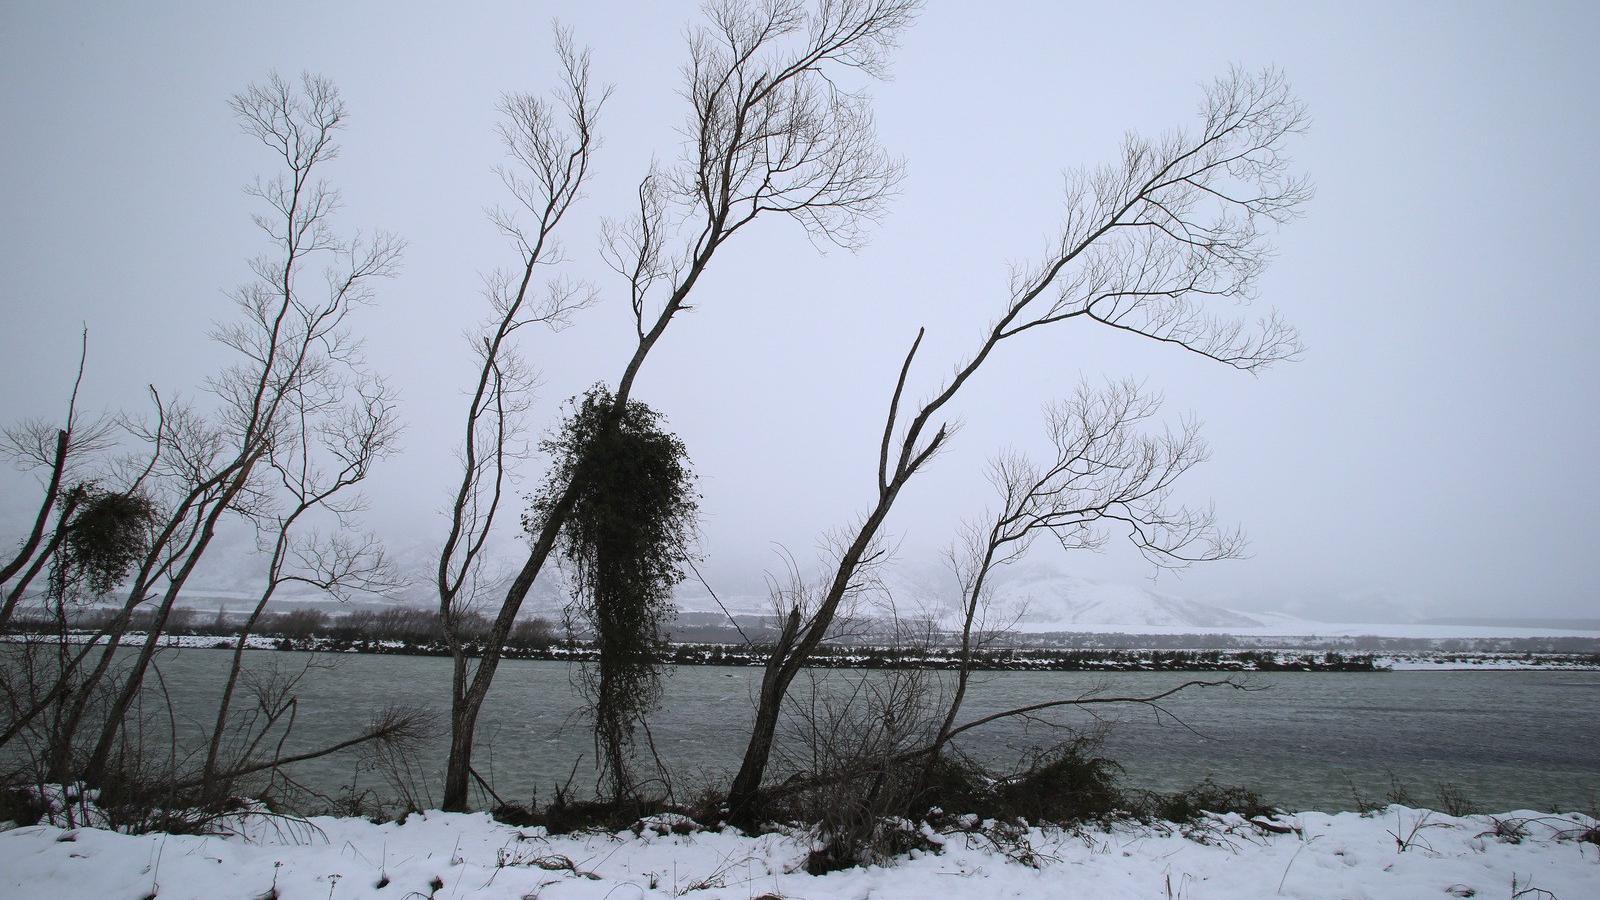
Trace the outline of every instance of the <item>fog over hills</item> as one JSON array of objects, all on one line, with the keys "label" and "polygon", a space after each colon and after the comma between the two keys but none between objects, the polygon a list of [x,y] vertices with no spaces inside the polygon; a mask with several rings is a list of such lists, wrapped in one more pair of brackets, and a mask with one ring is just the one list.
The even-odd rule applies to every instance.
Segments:
[{"label": "fog over hills", "polygon": [[[1359,634],[1444,637],[1504,635],[1600,634],[1600,621],[1574,617],[1428,617],[1399,595],[1377,592],[1345,597],[1335,608],[1287,595],[1274,609],[1241,611],[1221,603],[1199,599],[1180,573],[1136,581],[1095,578],[1069,571],[1055,560],[1027,560],[995,570],[990,579],[993,590],[986,621],[990,627],[1007,627],[1019,633],[1085,632],[1254,634],[1259,635]],[[957,628],[958,587],[947,566],[906,561],[890,565],[880,573],[878,585],[860,598],[854,614],[864,618],[933,619],[943,628]],[[229,529],[192,579],[181,604],[199,610],[244,609],[258,598],[264,562],[248,529]],[[714,624],[730,615],[746,621],[773,616],[774,606],[763,584],[773,573],[746,573],[743,579],[727,581],[705,569],[711,588],[690,573],[676,591],[679,610],[700,624]],[[360,607],[394,604],[433,608],[432,547],[418,542],[391,547],[390,553],[407,577],[407,583],[383,596],[358,597],[347,603],[297,585],[285,585],[274,598],[273,609],[310,605],[335,613]],[[554,565],[534,584],[522,614],[560,621],[569,589]],[[496,600],[520,560],[504,546],[486,563],[483,578],[485,597]],[[820,575],[812,569],[805,576],[814,580]]]},{"label": "fog over hills", "polygon": [[1098,625],[1227,628],[1255,628],[1265,624],[1261,619],[1210,604],[1181,597],[1146,584],[1109,583],[1057,572],[1043,567],[1006,575],[997,586],[997,596],[1003,602],[1022,609],[1017,627],[1026,631],[1050,631],[1069,630],[1075,626]]},{"label": "fog over hills", "polygon": [[[1184,628],[1260,628],[1279,616],[1243,613],[1183,596],[1181,583],[1170,578],[1156,584],[1099,580],[1065,572],[1046,563],[1025,563],[998,569],[991,577],[993,592],[988,620],[993,624],[1014,623],[1015,630],[1029,632],[1060,631],[1086,626]],[[953,621],[959,603],[956,581],[945,567],[906,564],[888,568],[881,576],[881,584],[861,598],[858,614],[883,618],[893,613],[905,617]],[[259,593],[264,562],[249,533],[237,528],[227,535],[191,581],[187,594],[191,606],[233,605],[254,599]],[[684,613],[727,613],[743,616],[772,615],[772,602],[764,590],[716,590],[716,595],[692,575],[678,588],[677,604]],[[402,546],[391,551],[408,576],[408,583],[376,601],[428,607],[434,604],[428,547]],[[554,567],[540,578],[525,604],[525,614],[557,618],[567,599],[567,587]],[[492,560],[485,568],[485,591],[492,596],[514,570],[508,558]],[[333,599],[287,584],[277,598],[284,604],[330,603]]]},{"label": "fog over hills", "polygon": [[[674,324],[640,374],[639,397],[663,413],[700,472],[706,576],[722,593],[758,595],[774,542],[807,559],[820,537],[866,511],[886,404],[911,337],[927,329],[905,395],[920,399],[939,389],[1006,297],[1013,265],[1026,265],[1060,225],[1062,171],[1114,161],[1129,129],[1152,136],[1193,121],[1195,86],[1228,65],[1284,65],[1314,124],[1291,154],[1319,188],[1305,218],[1277,234],[1255,317],[1276,308],[1305,335],[1308,352],[1258,379],[1128,334],[1065,325],[1058,338],[1010,341],[948,411],[962,431],[909,486],[888,524],[906,559],[933,567],[961,521],[994,501],[983,468],[997,451],[1049,452],[1040,410],[1085,380],[1136,378],[1167,399],[1152,428],[1196,416],[1213,453],[1180,484],[1177,501],[1216,508],[1251,537],[1250,558],[1194,570],[1154,591],[1258,615],[1275,609],[1312,619],[1371,622],[1454,616],[1592,617],[1600,574],[1588,561],[1600,540],[1600,435],[1581,398],[1600,396],[1593,343],[1600,307],[1571,286],[1595,283],[1596,117],[1592,115],[1594,4],[1532,14],[1513,4],[1474,4],[1471,14],[1385,16],[1385,30],[1335,4],[1270,4],[1222,23],[1202,6],[1038,4],[1026,29],[982,4],[931,4],[896,56],[894,80],[872,88],[874,120],[889,155],[906,160],[908,177],[857,253],[817,253],[788,226],[747,228],[696,287],[695,313]],[[408,242],[401,270],[350,323],[368,362],[397,393],[404,440],[362,487],[371,505],[359,522],[424,573],[442,538],[476,349],[462,335],[487,312],[482,280],[518,258],[483,210],[507,203],[495,101],[509,91],[544,96],[559,74],[542,32],[548,4],[376,5],[317,3],[298,16],[267,5],[230,5],[228,15],[42,3],[8,5],[0,35],[0,96],[9,106],[5,180],[4,271],[0,425],[63,414],[85,325],[90,344],[80,398],[85,414],[152,415],[147,385],[213,412],[208,383],[237,356],[208,335],[237,314],[230,297],[265,244],[251,217],[263,208],[240,188],[274,172],[275,158],[236,125],[228,98],[272,71],[322,73],[342,90],[351,115],[328,181],[343,193],[336,231],[386,229]],[[532,445],[561,425],[563,400],[618,377],[635,340],[627,286],[603,258],[602,225],[637,208],[639,176],[681,152],[683,32],[696,4],[558,4],[579,46],[593,46],[596,83],[617,85],[600,122],[594,180],[561,232],[565,263],[550,275],[595,288],[598,300],[558,335],[527,328],[521,348],[544,381],[523,424]],[[0,545],[28,533],[40,492],[37,474],[0,466]],[[1108,584],[1145,585],[1143,561],[1112,546],[1065,569]],[[1062,33],[1176,38],[1131,68],[1112,40],[1085,41],[1067,55],[1055,44]],[[1019,85],[1092,84],[1093,91],[1005,91],[950,59],[1003,58]],[[503,527],[508,547],[545,460],[520,464]],[[1510,459],[1517,477],[1485,522],[1485,488]]]},{"label": "fog over hills", "polygon": [[[1077,626],[1135,626],[1225,628],[1256,628],[1265,625],[1264,619],[1160,591],[1148,585],[1101,581],[1065,573],[1043,564],[1001,570],[992,577],[994,592],[989,605],[988,622],[993,625],[1014,623],[1014,630],[1030,632],[1070,630]],[[889,615],[891,610],[903,617],[935,619],[949,625],[955,618],[959,601],[954,578],[934,568],[920,570],[909,568],[884,573],[881,586],[863,596],[858,612],[862,615]],[[693,580],[681,588],[677,602],[684,612],[709,613],[725,611],[737,615],[769,615],[774,611],[768,596],[745,593],[713,596]]]}]

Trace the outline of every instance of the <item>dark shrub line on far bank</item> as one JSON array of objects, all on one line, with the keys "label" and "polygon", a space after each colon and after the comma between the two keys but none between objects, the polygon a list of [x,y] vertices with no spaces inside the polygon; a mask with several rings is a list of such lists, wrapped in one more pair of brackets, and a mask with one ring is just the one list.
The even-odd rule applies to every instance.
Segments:
[{"label": "dark shrub line on far bank", "polygon": [[[1166,635],[1150,635],[1152,646],[1128,646],[1134,635],[1112,635],[1131,640],[1107,641],[1108,646],[997,647],[974,652],[973,667],[985,671],[1250,671],[1362,672],[1385,671],[1375,647],[1356,651],[1315,646],[1171,647]],[[433,610],[401,607],[382,610],[359,610],[333,615],[312,608],[263,615],[253,631],[262,649],[432,656],[449,656]],[[961,665],[957,647],[900,647],[842,643],[819,647],[810,662],[810,668],[955,670]],[[1482,662],[1477,656],[1504,656],[1524,662],[1565,667],[1600,668],[1600,653],[1575,652],[1579,647],[1553,647],[1537,641],[1518,641],[1516,648],[1493,646],[1447,647],[1411,640],[1386,649],[1393,654],[1446,653],[1452,663]],[[536,617],[519,621],[502,646],[507,659],[592,662],[598,653],[589,641],[564,638],[552,622]],[[664,665],[763,666],[771,645],[758,639],[748,644],[710,640],[681,640],[665,645],[657,660]],[[163,632],[190,647],[228,648],[239,627],[223,610],[211,615],[191,610],[174,610]],[[20,612],[5,630],[17,636],[57,634],[57,624]],[[468,653],[481,655],[490,624],[479,615],[463,625]],[[70,624],[73,631],[92,634],[108,611],[86,610]],[[130,623],[130,632],[143,632],[147,624],[137,614]]]},{"label": "dark shrub line on far bank", "polygon": [[[1368,672],[1378,670],[1371,655],[1324,652],[1303,653],[1262,650],[1082,649],[1074,650],[999,648],[973,653],[973,668],[988,671],[1275,671]],[[311,609],[264,616],[254,631],[259,643],[276,650],[433,656],[449,656],[449,648],[439,635],[436,616],[429,611],[407,609],[378,612],[355,612],[333,618]],[[962,664],[958,648],[843,646],[818,648],[809,665],[814,668],[955,670]],[[599,651],[591,642],[559,639],[554,627],[542,619],[520,621],[502,648],[505,659],[593,662]],[[747,667],[764,665],[769,648],[761,644],[741,645],[697,642],[667,644],[657,657],[660,664]],[[229,649],[238,632],[220,614],[212,621],[198,621],[198,617],[164,632],[187,647]],[[11,630],[16,634],[50,634],[53,630],[47,623],[18,618]],[[465,648],[472,654],[482,653],[482,641],[468,641]],[[74,622],[75,630],[93,632],[93,621]]]}]

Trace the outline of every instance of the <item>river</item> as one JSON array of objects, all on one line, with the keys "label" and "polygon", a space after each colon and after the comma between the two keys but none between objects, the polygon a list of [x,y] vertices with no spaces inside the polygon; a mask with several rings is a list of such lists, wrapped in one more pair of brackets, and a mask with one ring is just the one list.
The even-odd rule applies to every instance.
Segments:
[{"label": "river", "polygon": [[[1102,752],[1123,765],[1128,786],[1166,791],[1189,787],[1204,778],[1254,788],[1270,802],[1291,809],[1351,809],[1355,793],[1380,800],[1396,778],[1423,804],[1434,802],[1436,785],[1447,782],[1485,810],[1590,808],[1600,785],[1600,672],[1468,672],[1278,673],[1249,675],[1250,692],[1221,688],[1186,691],[1162,703],[1182,724],[1145,707],[1096,707],[1110,723]],[[567,663],[539,661],[503,661],[481,718],[476,765],[503,798],[525,803],[536,790],[541,802],[578,767],[575,787],[593,785],[593,749]],[[438,737],[421,749],[419,785],[422,800],[436,802],[446,746],[449,660],[431,657],[250,651],[246,661],[253,671],[296,671],[313,662],[297,691],[300,701],[290,750],[328,743],[349,735],[387,704],[422,707],[439,713]],[[738,766],[762,671],[755,668],[679,667],[666,678],[660,711],[650,720],[656,746],[667,766],[694,781]],[[1106,695],[1150,695],[1192,678],[1220,678],[1216,673],[1005,673],[977,673],[963,709],[962,722],[1006,708],[1099,690]],[[158,666],[187,745],[212,717],[229,654],[222,650],[164,651]],[[991,762],[1014,760],[1057,734],[1039,723],[1009,721],[969,733],[966,750]],[[383,791],[384,785],[347,754],[300,764],[296,777],[329,794],[351,781]],[[160,711],[159,731],[165,732],[165,701],[147,695],[145,715]],[[836,686],[864,672],[818,673]],[[1079,711],[1065,718],[1082,728],[1095,722]],[[804,675],[790,694],[809,691]]]}]

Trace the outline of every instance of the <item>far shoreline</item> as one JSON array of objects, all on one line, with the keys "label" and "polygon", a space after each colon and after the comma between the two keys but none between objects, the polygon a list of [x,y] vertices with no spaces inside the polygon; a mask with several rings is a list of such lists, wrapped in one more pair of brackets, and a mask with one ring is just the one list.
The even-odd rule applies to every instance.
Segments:
[{"label": "far shoreline", "polygon": [[[976,653],[971,669],[986,672],[1183,672],[1260,673],[1300,672],[1323,673],[1499,672],[1535,671],[1600,672],[1600,655],[1551,653],[1485,653],[1434,651],[1345,653],[1291,648],[1267,649],[1072,649],[1013,648]],[[961,665],[957,650],[863,646],[826,648],[812,659],[808,668],[862,670],[955,670]],[[251,635],[246,646],[248,650],[434,657],[450,656],[444,643],[406,641]],[[760,644],[669,643],[660,657],[664,665],[745,668],[764,666],[767,649]],[[595,649],[582,643],[567,642],[539,647],[506,646],[501,653],[506,660],[584,662],[598,658]],[[233,650],[238,642],[235,635],[168,635],[159,644],[164,649]],[[0,636],[0,642],[18,644],[60,641],[61,635],[14,633]],[[68,633],[67,642],[81,645],[94,637],[90,633]],[[145,635],[129,631],[124,644],[143,642]]]}]

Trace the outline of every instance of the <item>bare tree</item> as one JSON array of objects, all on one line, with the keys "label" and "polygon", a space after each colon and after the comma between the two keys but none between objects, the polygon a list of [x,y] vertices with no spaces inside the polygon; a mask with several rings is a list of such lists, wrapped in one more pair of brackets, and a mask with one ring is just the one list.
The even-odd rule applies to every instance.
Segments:
[{"label": "bare tree", "polygon": [[1097,549],[1118,529],[1143,557],[1160,568],[1183,568],[1195,562],[1235,558],[1243,552],[1243,536],[1217,528],[1212,510],[1169,505],[1172,487],[1183,474],[1207,457],[1196,422],[1187,419],[1178,430],[1155,434],[1141,433],[1141,426],[1156,413],[1161,402],[1128,380],[1096,389],[1084,384],[1071,399],[1048,407],[1045,420],[1055,456],[1042,466],[1013,451],[999,455],[991,464],[989,479],[1000,495],[1000,509],[987,522],[967,528],[951,557],[960,587],[960,644],[955,686],[933,741],[924,779],[944,747],[955,724],[968,687],[977,642],[992,638],[996,630],[983,617],[991,611],[992,574],[1023,557],[1037,536],[1049,535],[1065,550]]},{"label": "bare tree", "polygon": [[[330,219],[338,205],[338,192],[319,178],[323,166],[337,155],[336,135],[347,115],[336,88],[325,79],[305,74],[297,85],[275,76],[235,97],[231,105],[244,130],[280,158],[284,169],[272,179],[256,181],[248,191],[267,207],[254,220],[273,248],[251,262],[255,278],[232,294],[242,318],[216,328],[214,338],[237,353],[240,360],[211,381],[210,390],[220,400],[218,413],[211,417],[186,404],[163,404],[157,394],[157,423],[140,434],[150,445],[149,462],[132,480],[164,494],[164,519],[130,584],[121,614],[90,678],[91,685],[105,676],[132,611],[153,600],[153,621],[137,654],[124,673],[83,774],[92,781],[103,775],[126,713],[137,695],[169,615],[185,584],[213,540],[221,519],[230,512],[261,514],[272,505],[273,453],[282,456],[314,426],[302,413],[335,407],[363,368],[358,343],[347,326],[350,314],[373,299],[372,282],[394,272],[403,244],[387,233],[344,239],[334,233]],[[303,285],[319,262],[323,267],[320,290]]]},{"label": "bare tree", "polygon": [[1301,347],[1296,332],[1274,314],[1256,325],[1212,311],[1219,301],[1249,301],[1270,254],[1266,226],[1290,220],[1311,192],[1307,181],[1290,173],[1285,141],[1305,128],[1305,111],[1276,70],[1254,76],[1235,70],[1206,89],[1198,132],[1176,131],[1156,140],[1127,136],[1118,163],[1068,178],[1064,224],[1042,259],[1011,272],[1009,297],[975,352],[897,433],[904,388],[924,332],[920,330],[903,362],[892,395],[879,451],[877,499],[838,561],[833,577],[802,627],[797,607],[767,663],[750,743],[729,794],[734,821],[750,822],[756,808],[784,694],[832,624],[901,489],[947,444],[952,426],[938,419],[963,386],[1004,342],[1040,327],[1077,320],[1165,343],[1246,372],[1295,356]]},{"label": "bare tree", "polygon": [[[688,299],[722,246],[757,218],[780,215],[799,223],[813,239],[844,247],[857,247],[901,177],[902,165],[879,148],[866,94],[844,88],[839,80],[851,71],[879,77],[886,73],[888,52],[919,6],[917,0],[820,0],[810,8],[801,0],[772,0],[764,3],[718,0],[704,8],[708,22],[691,33],[683,94],[690,106],[685,157],[673,166],[653,168],[639,183],[637,210],[604,228],[602,254],[627,285],[637,343],[612,393],[616,412],[625,409],[641,367],[677,314],[690,307]],[[531,550],[507,587],[478,663],[468,676],[458,661],[452,705],[452,739],[443,800],[445,810],[466,809],[473,730],[509,634],[527,594],[551,554],[577,496],[570,488],[546,508],[534,530]],[[566,108],[575,117],[573,98],[587,95],[569,63]],[[535,178],[549,198],[568,182]],[[441,565],[441,601],[447,585],[462,583]],[[552,170],[536,155],[530,168],[536,173]],[[587,160],[586,123],[576,145]],[[499,459],[487,480],[498,485]],[[463,497],[477,494],[464,480]],[[469,421],[469,444],[478,428]]]},{"label": "bare tree", "polygon": [[[400,583],[379,542],[355,531],[354,515],[362,509],[361,498],[349,494],[366,478],[374,464],[392,449],[398,432],[392,400],[382,382],[368,378],[347,391],[343,385],[329,384],[319,397],[300,390],[288,400],[295,411],[288,440],[279,441],[268,451],[267,462],[276,481],[271,487],[283,498],[280,504],[271,504],[257,516],[258,536],[267,551],[266,583],[238,633],[202,770],[201,783],[210,786],[215,780],[229,723],[230,708],[251,633],[281,586],[299,583],[341,598],[354,593],[380,593]],[[327,535],[308,527],[307,522],[319,512],[331,514],[336,529]]]},{"label": "bare tree", "polygon": [[[483,552],[501,510],[513,463],[527,456],[522,416],[530,401],[536,375],[515,347],[513,335],[530,324],[559,329],[593,299],[587,291],[561,280],[536,283],[537,268],[558,263],[560,255],[553,235],[585,185],[598,139],[594,126],[610,90],[591,87],[589,52],[575,49],[568,31],[557,29],[556,48],[565,78],[552,103],[528,94],[511,94],[502,100],[500,135],[512,162],[498,170],[505,186],[533,224],[524,224],[518,214],[497,209],[490,214],[494,222],[518,249],[520,265],[515,275],[497,273],[485,283],[492,314],[471,340],[479,363],[475,388],[468,407],[461,450],[462,474],[449,510],[449,531],[442,546],[436,576],[441,628],[452,658],[450,740],[443,808],[465,810],[471,770],[472,740],[481,699],[472,691],[485,666],[472,667],[473,638],[481,638],[481,618],[475,614],[489,588],[480,577]],[[491,637],[483,657],[498,656],[500,647]]]}]

